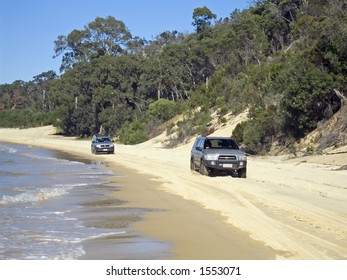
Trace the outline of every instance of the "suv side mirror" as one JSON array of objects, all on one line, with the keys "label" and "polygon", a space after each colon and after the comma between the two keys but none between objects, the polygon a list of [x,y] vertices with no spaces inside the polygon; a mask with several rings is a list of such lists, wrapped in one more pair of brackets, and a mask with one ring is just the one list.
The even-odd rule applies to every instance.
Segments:
[{"label": "suv side mirror", "polygon": [[197,149],[195,150],[202,151],[202,147],[199,146],[195,148]]}]

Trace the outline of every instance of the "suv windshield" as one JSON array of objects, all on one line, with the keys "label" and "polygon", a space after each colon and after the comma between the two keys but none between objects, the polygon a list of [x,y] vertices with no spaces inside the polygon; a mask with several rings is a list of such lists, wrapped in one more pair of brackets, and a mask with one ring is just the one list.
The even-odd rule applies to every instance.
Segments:
[{"label": "suv windshield", "polygon": [[204,144],[204,148],[207,149],[239,149],[238,145],[237,144],[234,140],[230,139],[206,139]]},{"label": "suv windshield", "polygon": [[96,138],[96,142],[98,143],[111,142],[111,140],[107,137],[98,138],[100,137]]}]

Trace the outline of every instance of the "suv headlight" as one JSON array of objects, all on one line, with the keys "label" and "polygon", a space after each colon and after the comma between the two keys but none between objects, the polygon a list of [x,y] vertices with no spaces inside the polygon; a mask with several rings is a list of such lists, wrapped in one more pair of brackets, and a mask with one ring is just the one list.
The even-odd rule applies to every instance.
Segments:
[{"label": "suv headlight", "polygon": [[247,159],[247,157],[244,153],[243,155],[239,155],[239,160],[242,161],[246,161]]},{"label": "suv headlight", "polygon": [[205,155],[205,160],[218,160],[219,155],[217,154],[209,154]]}]

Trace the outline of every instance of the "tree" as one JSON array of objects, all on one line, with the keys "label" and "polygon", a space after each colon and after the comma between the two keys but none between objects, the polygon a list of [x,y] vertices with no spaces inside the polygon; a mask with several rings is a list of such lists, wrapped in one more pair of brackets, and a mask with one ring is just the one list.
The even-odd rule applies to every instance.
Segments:
[{"label": "tree", "polygon": [[204,33],[212,24],[212,20],[217,18],[216,14],[212,13],[206,6],[203,7],[194,9],[193,16],[192,15],[193,21],[192,25],[196,27],[196,32],[200,34]]},{"label": "tree", "polygon": [[57,74],[53,71],[52,70],[50,71],[44,72],[38,75],[34,76],[34,80],[30,83],[28,83],[28,90],[31,94],[29,95],[29,99],[34,101],[32,105],[38,109],[44,111],[46,111],[50,109],[49,98],[48,94],[50,83],[58,78]]},{"label": "tree", "polygon": [[106,55],[111,55],[115,56],[124,52],[128,43],[132,37],[132,36],[123,22],[118,20],[111,16],[104,18],[98,17],[82,30],[73,30],[68,36],[60,35],[55,42],[55,53],[54,57],[63,56],[60,70],[63,71],[72,67],[76,62],[89,62],[94,58],[100,57]]},{"label": "tree", "polygon": [[300,57],[296,57],[293,62],[286,71],[286,85],[284,89],[284,93],[281,104],[281,107],[284,113],[285,119],[284,128],[288,134],[290,134],[297,138],[304,136],[308,132],[315,128],[318,122],[326,117],[327,109],[329,110],[329,106],[335,106],[334,103],[339,102],[333,91],[335,84],[334,77],[325,72],[320,70],[313,64],[308,61],[307,58]]},{"label": "tree", "polygon": [[89,23],[87,29],[90,33],[90,42],[92,46],[92,53],[96,55],[97,57],[105,55],[116,55],[121,54],[126,47],[128,42],[132,38],[131,34],[123,22],[114,18],[114,17],[109,16],[106,18],[97,17],[93,22]]},{"label": "tree", "polygon": [[74,63],[86,61],[89,61],[89,49],[90,45],[88,41],[90,34],[87,30],[73,30],[67,37],[63,35],[58,36],[57,40],[55,42],[55,55],[52,57],[55,58],[62,55],[62,63],[60,69],[61,73],[62,72],[72,67]]},{"label": "tree", "polygon": [[191,87],[191,83],[190,76],[191,67],[189,64],[189,49],[183,44],[172,44],[165,47],[162,52],[159,56],[159,61],[161,69],[160,82],[161,91],[160,97],[158,94],[158,98],[167,98],[172,100],[183,99],[189,98],[189,91]]}]

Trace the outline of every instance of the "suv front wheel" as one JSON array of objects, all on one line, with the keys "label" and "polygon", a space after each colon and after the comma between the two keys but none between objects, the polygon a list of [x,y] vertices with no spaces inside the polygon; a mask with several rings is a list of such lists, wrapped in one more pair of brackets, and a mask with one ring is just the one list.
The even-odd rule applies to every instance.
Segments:
[{"label": "suv front wheel", "polygon": [[209,176],[209,172],[210,173],[208,168],[203,164],[203,161],[200,161],[200,172],[202,175]]},{"label": "suv front wheel", "polygon": [[238,177],[241,178],[246,178],[247,168],[245,167],[238,170]]}]

